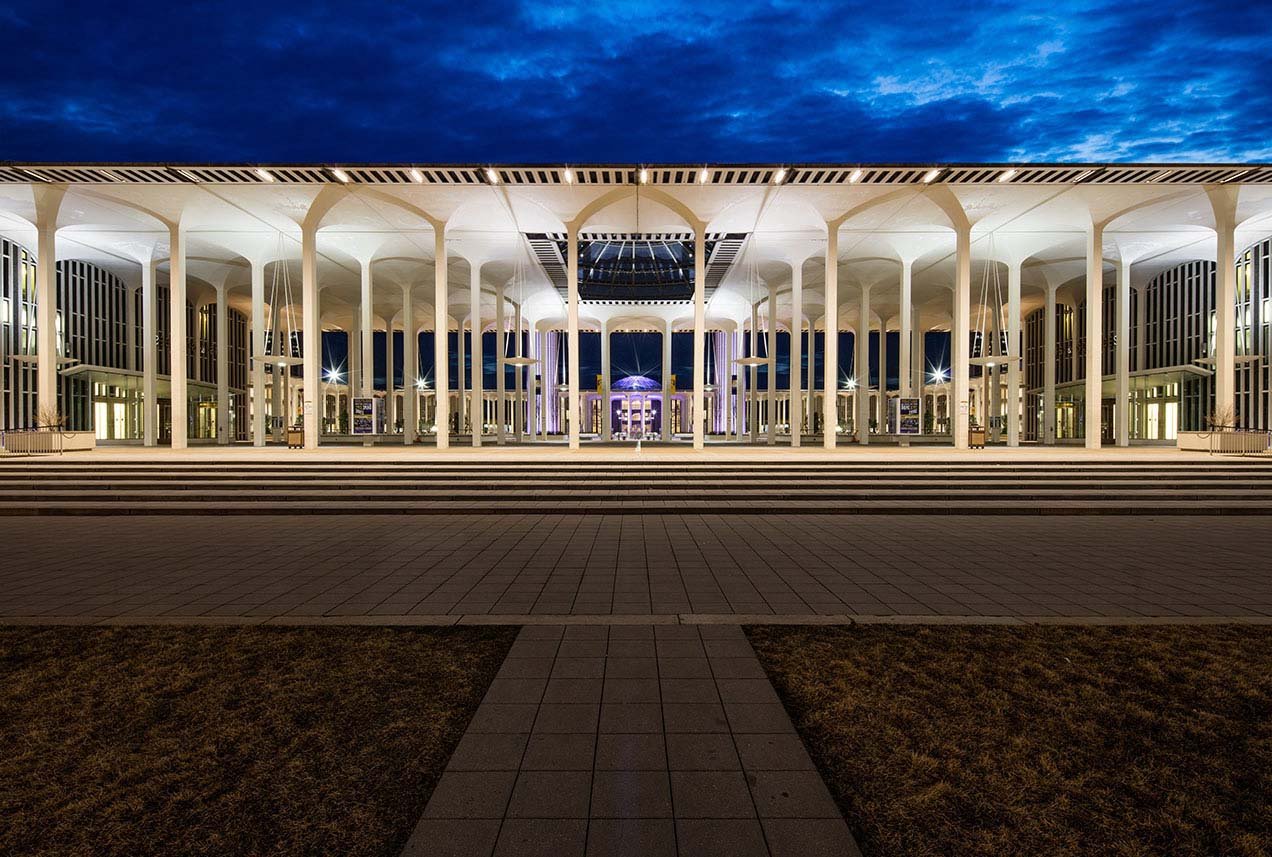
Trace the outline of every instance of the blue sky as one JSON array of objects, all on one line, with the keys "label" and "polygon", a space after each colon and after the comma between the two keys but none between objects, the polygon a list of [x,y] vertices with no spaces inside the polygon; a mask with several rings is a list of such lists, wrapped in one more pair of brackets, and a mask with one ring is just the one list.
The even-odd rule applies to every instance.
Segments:
[{"label": "blue sky", "polygon": [[0,2],[0,159],[49,161],[790,162],[1272,160],[1272,17],[1248,3],[1122,0],[1073,2],[819,3],[660,2],[488,3],[253,4],[138,0],[130,3]]}]

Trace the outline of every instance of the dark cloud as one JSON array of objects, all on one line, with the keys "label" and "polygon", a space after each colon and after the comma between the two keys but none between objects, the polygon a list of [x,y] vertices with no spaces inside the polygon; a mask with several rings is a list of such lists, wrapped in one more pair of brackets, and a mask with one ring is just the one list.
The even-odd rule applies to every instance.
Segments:
[{"label": "dark cloud", "polygon": [[602,162],[715,161],[1272,160],[1272,23],[1243,4],[1096,0],[1071,3],[957,2],[934,4],[653,2],[420,4],[311,2],[291,8],[271,4],[139,2],[127,4],[48,2],[0,6],[0,159],[26,160]]}]

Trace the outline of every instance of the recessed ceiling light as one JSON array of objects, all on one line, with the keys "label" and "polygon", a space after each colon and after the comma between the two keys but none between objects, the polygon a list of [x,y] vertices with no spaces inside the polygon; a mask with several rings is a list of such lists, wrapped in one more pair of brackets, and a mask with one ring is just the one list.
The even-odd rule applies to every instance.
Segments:
[{"label": "recessed ceiling light", "polygon": [[849,177],[848,181],[851,183],[857,183],[862,178],[863,174],[863,170],[859,168],[853,170]]},{"label": "recessed ceiling light", "polygon": [[566,184],[574,184],[574,174],[572,170],[567,167],[563,172],[563,179]]},{"label": "recessed ceiling light", "polygon": [[255,173],[263,180],[269,182],[273,182],[274,178],[269,171],[263,168],[256,168]]},{"label": "recessed ceiling light", "polygon": [[413,181],[417,183],[423,183],[424,179],[422,172],[418,169],[410,169],[410,175]]},{"label": "recessed ceiling light", "polygon": [[343,183],[348,183],[350,179],[347,173],[341,169],[337,168],[333,168],[332,173],[337,180]]},{"label": "recessed ceiling light", "polygon": [[784,180],[786,176],[787,172],[785,168],[779,168],[776,172],[774,176],[773,180],[775,184],[781,184]]},{"label": "recessed ceiling light", "polygon": [[639,175],[639,180],[642,185],[648,182],[648,170],[645,168],[641,168]]},{"label": "recessed ceiling light", "polygon": [[1015,168],[1008,168],[997,179],[998,182],[1003,183],[1008,182],[1016,176],[1018,172]]},{"label": "recessed ceiling light", "polygon": [[930,183],[934,181],[940,173],[940,168],[933,168],[926,173],[922,178],[923,183]]},{"label": "recessed ceiling light", "polygon": [[488,180],[491,184],[499,184],[499,177],[497,172],[492,168],[487,168],[485,172]]},{"label": "recessed ceiling light", "polygon": [[710,175],[708,169],[704,167],[700,171],[698,178],[699,179],[699,183],[703,184],[707,183]]}]

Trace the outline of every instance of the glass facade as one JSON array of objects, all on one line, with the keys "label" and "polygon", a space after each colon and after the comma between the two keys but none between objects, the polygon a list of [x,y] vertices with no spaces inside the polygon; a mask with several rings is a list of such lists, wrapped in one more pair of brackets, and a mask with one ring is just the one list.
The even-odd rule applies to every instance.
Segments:
[{"label": "glass facade", "polygon": [[[1220,415],[1214,415],[1213,369],[1215,318],[1215,263],[1207,261],[1191,261],[1162,272],[1139,289],[1131,290],[1129,355],[1130,385],[1130,438],[1140,440],[1173,440],[1179,431],[1201,430]],[[1268,357],[1272,352],[1272,238],[1239,252],[1236,263],[1235,323],[1237,364],[1235,425],[1264,430],[1269,426],[1269,390],[1272,386]],[[1056,393],[1057,439],[1084,437],[1085,361],[1085,300],[1074,306],[1057,304]],[[1037,440],[1041,428],[1045,349],[1044,336],[1045,308],[1031,312],[1024,321],[1026,399],[1024,437]],[[1116,288],[1106,285],[1104,296],[1105,349],[1102,358],[1105,406],[1104,437],[1109,440],[1113,434],[1116,357]]]},{"label": "glass facade", "polygon": [[[139,440],[143,433],[142,371],[144,350],[142,293],[101,267],[79,260],[58,261],[56,278],[59,372],[57,411],[72,431],[93,431],[100,440]],[[8,430],[35,427],[39,411],[36,359],[37,308],[35,255],[17,243],[0,238],[0,358],[3,376],[3,395],[0,399],[0,425]],[[216,354],[216,305],[187,306],[187,347],[191,423],[189,437],[211,439],[217,437]],[[248,325],[246,315],[227,307],[230,404],[227,438],[247,439],[247,367]],[[156,286],[156,361],[159,380],[156,393],[160,439],[170,436],[170,403],[166,378],[170,368],[168,298],[167,286]]]}]

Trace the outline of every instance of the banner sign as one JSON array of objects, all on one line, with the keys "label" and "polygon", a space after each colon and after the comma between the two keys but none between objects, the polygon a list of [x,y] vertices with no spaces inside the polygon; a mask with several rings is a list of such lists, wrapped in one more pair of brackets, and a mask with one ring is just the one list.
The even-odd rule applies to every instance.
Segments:
[{"label": "banner sign", "polygon": [[893,421],[895,433],[899,435],[920,435],[922,431],[921,408],[921,400],[916,397],[899,397],[891,400],[894,417]]},{"label": "banner sign", "polygon": [[353,397],[351,401],[352,416],[350,422],[351,433],[355,435],[372,435],[376,433],[376,416],[378,400],[373,397]]}]

